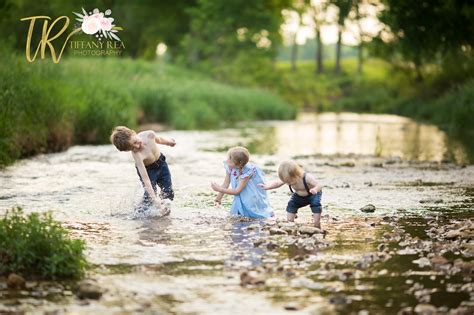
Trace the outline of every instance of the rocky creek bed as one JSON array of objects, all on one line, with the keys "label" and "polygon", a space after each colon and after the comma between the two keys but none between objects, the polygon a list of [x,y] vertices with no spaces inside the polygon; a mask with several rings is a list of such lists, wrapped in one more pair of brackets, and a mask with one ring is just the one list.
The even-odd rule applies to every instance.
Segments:
[{"label": "rocky creek bed", "polygon": [[[473,271],[474,239],[474,167],[437,161],[407,161],[397,158],[345,154],[292,156],[324,183],[322,227],[327,233],[310,226],[310,209],[301,209],[296,224],[285,222],[285,207],[290,193],[284,188],[270,192],[269,197],[278,219],[270,221],[258,221],[229,218],[226,212],[231,200],[225,197],[222,209],[212,208],[213,195],[208,184],[223,179],[223,153],[212,149],[238,142],[245,144],[245,137],[234,129],[216,132],[165,132],[164,136],[174,137],[178,144],[175,148],[164,148],[172,171],[176,195],[171,216],[166,218],[141,217],[133,214],[134,204],[140,197],[141,191],[130,157],[115,151],[111,146],[76,146],[64,153],[45,155],[22,161],[1,172],[0,212],[20,204],[27,211],[51,211],[74,235],[87,241],[87,258],[92,264],[82,282],[45,282],[27,278],[23,283],[0,277],[0,313],[94,313],[261,314],[474,314]],[[260,154],[251,158],[265,170],[268,181],[275,179],[277,162],[291,156]]]}]

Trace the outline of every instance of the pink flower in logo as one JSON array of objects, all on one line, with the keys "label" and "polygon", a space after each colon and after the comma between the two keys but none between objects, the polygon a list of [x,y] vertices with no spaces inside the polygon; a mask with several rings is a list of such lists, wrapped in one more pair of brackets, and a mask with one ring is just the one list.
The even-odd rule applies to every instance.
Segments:
[{"label": "pink flower in logo", "polygon": [[110,17],[105,17],[111,15],[111,10],[109,9],[105,11],[105,13],[100,12],[97,8],[92,11],[94,12],[89,12],[89,15],[82,7],[83,14],[72,12],[79,17],[75,19],[82,23],[81,26],[82,31],[87,34],[92,35],[99,33],[95,36],[101,41],[101,38],[112,39],[119,41],[121,40],[116,34],[119,30],[123,30],[121,27],[117,27],[111,23],[113,23],[114,19]]},{"label": "pink flower in logo", "polygon": [[109,31],[111,30],[113,26],[112,23],[114,19],[113,18],[109,18],[103,17],[100,20],[100,28],[104,31]]}]

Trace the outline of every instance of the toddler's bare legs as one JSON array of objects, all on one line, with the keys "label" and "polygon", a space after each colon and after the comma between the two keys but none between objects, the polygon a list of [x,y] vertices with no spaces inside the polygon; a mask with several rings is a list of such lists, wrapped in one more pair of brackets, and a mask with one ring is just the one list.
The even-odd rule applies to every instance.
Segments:
[{"label": "toddler's bare legs", "polygon": [[296,215],[297,214],[287,212],[287,221],[290,222],[294,222]]},{"label": "toddler's bare legs", "polygon": [[321,229],[320,221],[321,217],[321,213],[313,213],[313,223],[315,227]]}]

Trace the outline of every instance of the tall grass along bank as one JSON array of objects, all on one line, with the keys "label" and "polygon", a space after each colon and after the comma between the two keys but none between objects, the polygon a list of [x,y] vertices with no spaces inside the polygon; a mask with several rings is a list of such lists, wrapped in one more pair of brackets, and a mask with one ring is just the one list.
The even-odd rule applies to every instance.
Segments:
[{"label": "tall grass along bank", "polygon": [[295,117],[295,109],[280,98],[269,92],[255,88],[241,88],[217,82],[204,75],[170,65],[139,60],[108,58],[76,58],[64,59],[58,64],[54,64],[48,60],[28,63],[21,57],[5,52],[0,67],[0,166],[8,164],[19,158],[39,153],[63,150],[72,144],[92,144],[105,143],[112,128],[116,125],[127,125],[133,128],[139,123],[154,122],[161,122],[178,129],[204,129],[215,128],[240,121],[260,119],[289,119]]}]

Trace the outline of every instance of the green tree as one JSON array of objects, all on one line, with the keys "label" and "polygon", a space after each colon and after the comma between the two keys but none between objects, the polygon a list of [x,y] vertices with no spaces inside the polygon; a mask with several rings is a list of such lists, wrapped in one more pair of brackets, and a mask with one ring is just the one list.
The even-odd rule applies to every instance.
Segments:
[{"label": "green tree", "polygon": [[403,61],[413,63],[417,80],[421,81],[423,77],[421,69],[424,64],[442,60],[451,54],[455,54],[464,58],[472,58],[472,47],[474,43],[474,25],[472,21],[474,17],[474,5],[472,1],[466,0],[443,0],[421,1],[399,0],[385,0],[384,4],[386,8],[381,14],[380,19],[386,26],[386,31],[392,36],[382,44],[389,46],[380,50],[389,58],[395,58],[400,55]]},{"label": "green tree", "polygon": [[272,59],[276,56],[277,48],[281,43],[280,26],[283,22],[282,9],[287,8],[291,5],[290,0],[265,0],[253,1],[227,0],[197,0],[197,6],[187,10],[191,17],[190,31],[184,38],[182,43],[183,49],[186,53],[183,58],[187,64],[192,66],[199,65],[209,69],[223,65],[236,58],[243,53],[248,52],[254,56],[259,56]]},{"label": "green tree", "polygon": [[337,20],[338,32],[336,47],[336,58],[334,72],[338,74],[341,72],[341,67],[340,63],[341,59],[342,38],[342,34],[345,28],[345,21],[349,14],[351,10],[352,6],[352,0],[332,0],[331,3],[335,5],[338,9],[338,16]]},{"label": "green tree", "polygon": [[321,39],[321,27],[327,23],[327,9],[328,3],[324,0],[319,1],[308,1],[308,13],[310,14],[315,32],[316,49],[315,58],[316,66],[315,73],[319,74],[324,72],[323,59],[323,45]]}]

